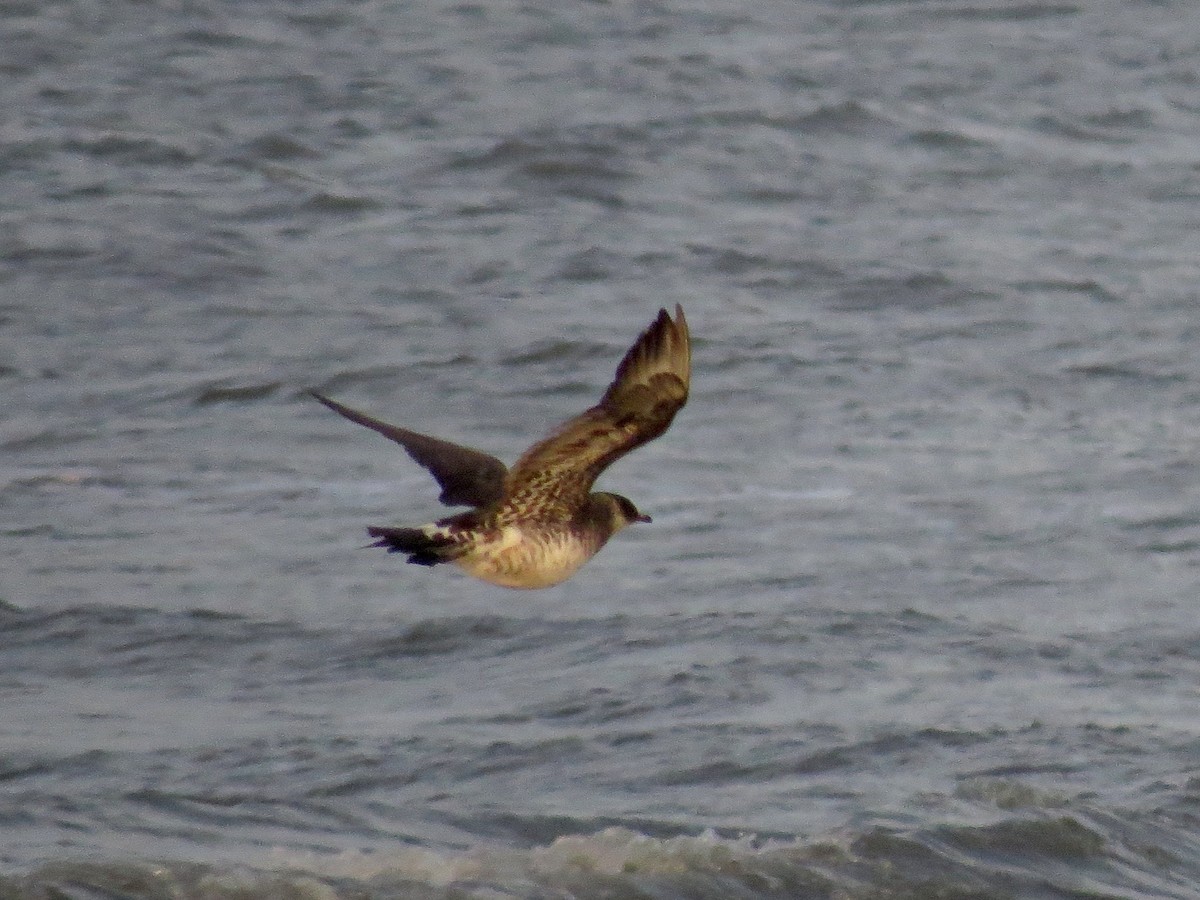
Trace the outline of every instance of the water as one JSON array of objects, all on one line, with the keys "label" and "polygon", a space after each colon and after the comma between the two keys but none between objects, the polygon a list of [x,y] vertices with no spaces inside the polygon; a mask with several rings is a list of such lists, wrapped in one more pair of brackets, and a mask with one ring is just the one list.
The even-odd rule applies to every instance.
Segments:
[{"label": "water", "polygon": [[[7,897],[656,897],[1200,897],[1200,632],[1194,611],[1200,552],[1196,153],[1199,10],[1188,4],[935,2],[697,4],[87,3],[81,0],[0,8],[0,396],[0,893]],[[311,385],[377,415],[514,459],[533,439],[598,398],[622,352],[660,307],[683,303],[696,338],[693,398],[664,437],[615,465],[601,486],[628,494],[655,522],[623,533],[567,585],[537,593],[508,592],[361,548],[367,523],[419,523],[439,514],[434,483],[391,444],[336,417],[302,394]]]}]

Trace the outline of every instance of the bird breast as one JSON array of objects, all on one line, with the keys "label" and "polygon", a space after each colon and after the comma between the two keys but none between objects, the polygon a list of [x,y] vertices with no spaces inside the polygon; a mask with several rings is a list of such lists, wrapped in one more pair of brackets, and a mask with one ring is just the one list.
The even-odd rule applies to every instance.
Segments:
[{"label": "bird breast", "polygon": [[456,560],[459,566],[471,575],[494,584],[511,588],[530,589],[549,587],[565,581],[599,550],[600,544],[584,535],[568,531],[540,532],[527,532],[514,525],[507,525],[477,543],[473,549]]}]

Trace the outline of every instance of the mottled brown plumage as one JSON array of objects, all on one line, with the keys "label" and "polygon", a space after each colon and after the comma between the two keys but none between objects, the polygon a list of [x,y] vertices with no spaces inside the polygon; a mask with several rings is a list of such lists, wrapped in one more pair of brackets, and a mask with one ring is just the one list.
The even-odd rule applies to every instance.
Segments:
[{"label": "mottled brown plumage", "polygon": [[474,507],[467,512],[420,527],[369,527],[375,546],[409,554],[408,562],[427,566],[452,561],[477,578],[507,587],[526,588],[546,587],[566,580],[616,532],[634,522],[649,521],[626,497],[590,490],[597,477],[616,459],[664,433],[688,397],[691,362],[689,330],[681,307],[676,306],[674,320],[663,310],[623,357],[611,384],[597,405],[568,421],[524,453],[510,471],[494,456],[380,421],[312,391],[313,396],[332,410],[399,443],[414,460],[431,472],[441,488],[441,503]]}]

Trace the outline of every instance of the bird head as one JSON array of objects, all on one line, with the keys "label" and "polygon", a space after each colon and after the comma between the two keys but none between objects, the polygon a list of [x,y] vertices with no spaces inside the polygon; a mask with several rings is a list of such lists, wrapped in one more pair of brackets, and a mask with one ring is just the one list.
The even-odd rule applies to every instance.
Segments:
[{"label": "bird head", "polygon": [[638,523],[648,523],[652,521],[650,516],[642,514],[631,500],[621,495],[602,492],[598,492],[592,496],[606,508],[613,533],[631,524]]}]

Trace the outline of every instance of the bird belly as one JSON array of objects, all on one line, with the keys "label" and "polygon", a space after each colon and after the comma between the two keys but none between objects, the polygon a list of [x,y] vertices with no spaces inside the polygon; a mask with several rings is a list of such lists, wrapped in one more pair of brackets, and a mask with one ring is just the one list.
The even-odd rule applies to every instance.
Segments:
[{"label": "bird belly", "polygon": [[454,561],[467,573],[482,580],[505,587],[521,589],[534,589],[552,586],[566,581],[597,551],[578,536],[569,533],[551,534],[525,534],[518,527],[509,525],[503,528],[492,540],[478,543],[472,550]]}]

